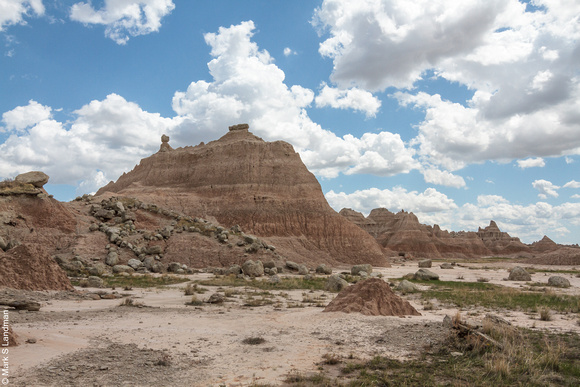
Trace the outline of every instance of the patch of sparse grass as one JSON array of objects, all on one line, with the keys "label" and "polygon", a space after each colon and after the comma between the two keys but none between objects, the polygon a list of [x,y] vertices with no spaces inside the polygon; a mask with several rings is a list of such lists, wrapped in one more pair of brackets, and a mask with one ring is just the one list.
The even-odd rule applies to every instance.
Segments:
[{"label": "patch of sparse grass", "polygon": [[243,306],[251,307],[255,307],[269,305],[274,304],[274,302],[271,297],[262,296],[258,298],[257,298],[250,294],[246,297],[244,301]]},{"label": "patch of sparse grass", "polygon": [[200,287],[196,284],[188,283],[184,290],[184,295],[189,296],[196,294],[202,294],[208,291],[208,289]]},{"label": "patch of sparse grass", "polygon": [[198,281],[199,285],[210,286],[251,287],[264,290],[293,290],[297,289],[314,290],[324,290],[326,283],[326,278],[318,278],[316,277],[308,279],[301,277],[295,277],[281,278],[279,282],[276,283],[268,281],[266,277],[264,280],[257,279],[247,280],[238,278],[234,275],[229,275],[227,276],[219,276],[212,279]]},{"label": "patch of sparse grass", "polygon": [[188,279],[169,275],[155,276],[148,275],[138,276],[119,276],[103,277],[106,287],[118,287],[122,288],[126,287],[137,288],[143,288],[158,287],[180,283],[189,281]]},{"label": "patch of sparse grass", "polygon": [[542,292],[529,292],[503,286],[480,282],[428,281],[419,281],[413,280],[412,282],[429,285],[430,289],[422,292],[422,299],[429,300],[435,298],[441,302],[451,304],[461,308],[472,306],[480,306],[488,308],[500,308],[512,310],[535,311],[542,307],[548,307],[555,311],[576,313],[580,311],[580,298],[576,296],[557,294],[549,289]]},{"label": "patch of sparse grass", "polygon": [[[329,385],[362,386],[433,386],[438,385],[461,386],[507,386],[518,385],[533,386],[556,385],[577,385],[580,375],[580,337],[576,334],[559,335],[547,334],[506,326],[492,324],[485,327],[485,333],[500,343],[502,347],[479,345],[471,339],[451,335],[442,347],[435,348],[419,359],[408,361],[401,361],[382,356],[378,356],[366,361],[348,361],[340,369],[343,376]],[[302,378],[297,382],[304,383],[307,379]]]}]

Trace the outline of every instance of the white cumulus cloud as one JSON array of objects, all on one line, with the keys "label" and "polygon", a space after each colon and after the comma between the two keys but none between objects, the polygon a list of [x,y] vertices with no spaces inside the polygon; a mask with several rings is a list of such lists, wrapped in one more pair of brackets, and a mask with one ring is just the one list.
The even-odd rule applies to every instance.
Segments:
[{"label": "white cumulus cloud", "polygon": [[30,16],[32,12],[37,16],[41,16],[44,14],[45,10],[42,0],[0,0],[0,31],[3,31],[7,26],[19,24],[27,24],[23,17]]},{"label": "white cumulus cloud", "polygon": [[534,167],[544,167],[545,165],[545,161],[541,158],[529,158],[527,159],[521,160],[517,160],[518,167],[522,169],[524,169]]},{"label": "white cumulus cloud", "polygon": [[70,14],[70,19],[86,24],[98,24],[106,26],[105,35],[113,40],[118,44],[126,44],[130,37],[133,37],[159,31],[161,24],[161,19],[172,12],[175,6],[172,0],[105,0],[103,7],[96,11],[90,1],[76,3],[71,7]]},{"label": "white cumulus cloud", "polygon": [[538,196],[541,198],[545,199],[550,196],[555,198],[559,196],[557,191],[560,187],[546,180],[541,179],[539,180],[535,180],[532,184],[533,188],[534,188],[540,192]]},{"label": "white cumulus cloud", "polygon": [[381,105],[380,100],[367,91],[356,88],[352,88],[344,90],[330,87],[325,83],[315,99],[316,107],[325,107],[329,106],[338,109],[352,109],[356,111],[360,111],[365,113],[367,117],[374,117],[378,111]]},{"label": "white cumulus cloud", "polygon": [[24,106],[20,106],[13,109],[2,114],[2,121],[5,125],[5,130],[18,132],[35,125],[40,122],[48,119],[52,116],[50,107],[44,106],[33,100],[30,100],[28,105]]},{"label": "white cumulus cloud", "polygon": [[[367,133],[359,138],[349,135],[339,137],[310,119],[306,110],[314,100],[314,91],[298,85],[289,86],[284,83],[285,73],[275,65],[272,56],[265,50],[261,50],[252,39],[255,27],[251,20],[227,28],[221,27],[217,33],[205,34],[206,43],[211,47],[212,60],[207,64],[214,80],[192,82],[185,92],[176,92],[173,98],[173,108],[181,116],[186,117],[193,130],[177,134],[179,142],[192,143],[217,137],[232,123],[248,122],[253,133],[267,140],[284,140],[292,144],[301,156],[307,167],[319,176],[331,178],[343,173],[370,173],[386,176],[402,173],[418,168],[418,163],[413,159],[414,150],[406,145],[398,135],[389,132]],[[349,90],[331,99],[337,103],[368,112],[376,111],[381,103],[369,93],[363,91]]]}]

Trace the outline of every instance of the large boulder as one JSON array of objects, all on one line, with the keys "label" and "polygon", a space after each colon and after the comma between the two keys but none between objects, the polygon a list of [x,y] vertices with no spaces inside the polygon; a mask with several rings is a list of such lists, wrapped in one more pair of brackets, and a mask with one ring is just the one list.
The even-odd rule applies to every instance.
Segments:
[{"label": "large boulder", "polygon": [[366,272],[367,276],[371,274],[373,269],[371,264],[361,264],[359,265],[354,265],[351,269],[351,275],[360,275],[361,272]]},{"label": "large boulder", "polygon": [[325,287],[326,290],[334,292],[338,292],[347,287],[348,287],[348,282],[339,276],[338,274],[335,274],[330,276],[327,280]]},{"label": "large boulder", "polygon": [[415,273],[414,278],[418,280],[439,280],[439,275],[427,269],[420,269]]},{"label": "large boulder", "polygon": [[550,286],[562,288],[567,288],[571,286],[569,280],[563,277],[559,276],[553,276],[548,279],[548,285]]},{"label": "large boulder", "polygon": [[26,184],[31,184],[37,188],[41,188],[49,181],[49,176],[42,172],[38,171],[33,171],[25,173],[16,176],[15,181],[19,183]]},{"label": "large boulder", "polygon": [[242,269],[243,273],[248,276],[253,277],[259,277],[264,275],[264,268],[262,262],[258,260],[256,261],[250,260],[243,262]]},{"label": "large boulder", "polygon": [[429,259],[425,259],[427,260],[422,260],[418,262],[418,267],[421,268],[431,268],[432,266],[432,261]]},{"label": "large boulder", "polygon": [[324,274],[328,275],[332,274],[332,268],[329,266],[325,264],[321,264],[316,267],[315,272],[318,274]]},{"label": "large boulder", "polygon": [[531,276],[526,270],[519,266],[515,266],[511,271],[509,275],[508,280],[513,281],[531,281]]},{"label": "large boulder", "polygon": [[402,280],[395,289],[404,293],[410,293],[414,292],[418,290],[417,286],[411,282],[407,280]]}]

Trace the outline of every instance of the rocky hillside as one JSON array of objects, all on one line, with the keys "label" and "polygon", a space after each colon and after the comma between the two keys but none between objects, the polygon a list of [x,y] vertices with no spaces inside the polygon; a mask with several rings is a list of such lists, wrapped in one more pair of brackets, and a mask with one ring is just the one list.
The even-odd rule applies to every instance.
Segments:
[{"label": "rocky hillside", "polygon": [[[227,229],[237,225],[247,233],[255,235],[273,245],[280,256],[302,263],[342,263],[346,264],[365,263],[382,266],[388,265],[383,251],[373,238],[336,213],[327,203],[317,180],[307,169],[291,145],[283,141],[267,142],[249,132],[247,125],[235,125],[220,139],[206,144],[174,149],[169,146],[167,136],[163,137],[159,152],[143,160],[130,172],[99,190],[96,195],[103,198],[114,196],[133,197],[143,202],[152,203],[185,216],[204,218]],[[184,242],[181,253],[192,254]]]}]

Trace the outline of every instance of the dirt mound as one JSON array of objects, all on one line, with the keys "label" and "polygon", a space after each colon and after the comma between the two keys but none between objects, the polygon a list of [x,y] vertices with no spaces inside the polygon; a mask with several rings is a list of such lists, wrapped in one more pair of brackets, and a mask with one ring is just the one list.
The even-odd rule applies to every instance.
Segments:
[{"label": "dirt mound", "polygon": [[357,312],[364,315],[379,316],[377,315],[388,316],[421,315],[410,303],[395,294],[387,283],[382,280],[376,278],[368,279],[346,288],[338,294],[336,298],[327,305],[323,312],[343,312],[348,313]]},{"label": "dirt mound", "polygon": [[0,266],[2,269],[0,273],[0,287],[6,287],[16,289],[43,291],[41,290],[72,290],[73,288],[66,274],[60,267],[48,254],[43,248],[37,245],[29,244],[23,244],[10,250],[6,253],[0,252]]},{"label": "dirt mound", "polygon": [[369,263],[375,266],[389,266],[381,248],[373,238],[334,211],[329,205],[315,176],[309,172],[291,145],[283,141],[267,142],[249,132],[246,125],[231,127],[229,132],[218,140],[196,146],[173,149],[168,148],[142,160],[133,170],[97,191],[97,197],[114,194],[128,196],[194,217],[200,217],[217,222],[227,228],[238,225],[246,232],[264,238],[275,246],[279,255],[300,263],[334,263],[339,262],[348,264]]}]

